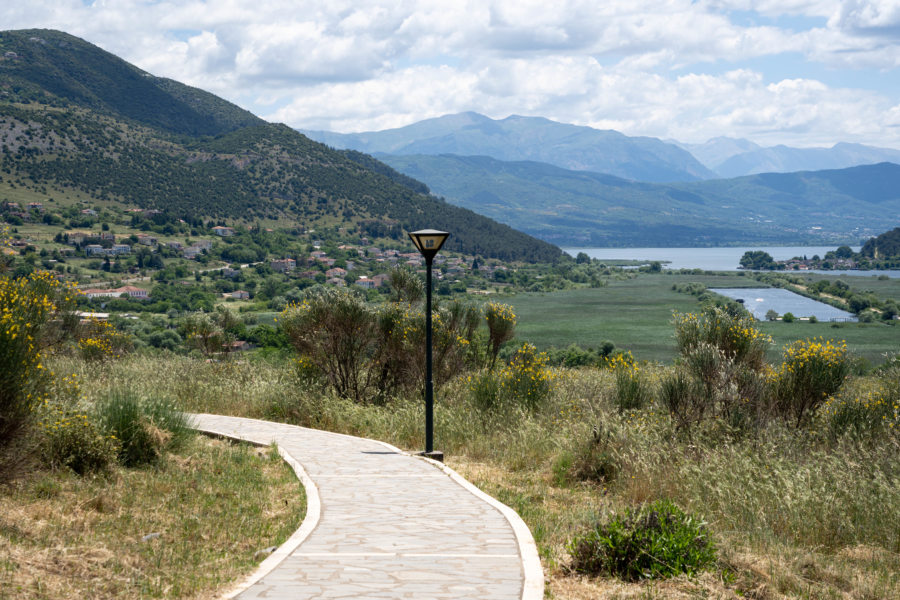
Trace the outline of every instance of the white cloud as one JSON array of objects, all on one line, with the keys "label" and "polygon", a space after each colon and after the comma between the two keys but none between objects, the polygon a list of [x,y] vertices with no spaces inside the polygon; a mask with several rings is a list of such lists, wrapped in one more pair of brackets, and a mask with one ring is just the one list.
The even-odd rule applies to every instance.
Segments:
[{"label": "white cloud", "polygon": [[[79,0],[29,0],[0,7],[0,20],[7,28],[51,27],[77,34],[153,73],[207,89],[264,115],[300,127],[358,131],[397,126],[451,112],[473,110],[501,118],[513,113],[547,116],[558,120],[619,129],[626,133],[700,141],[718,135],[745,136],[764,143],[814,144],[848,140],[900,146],[897,124],[900,102],[894,91],[843,89],[838,80],[842,69],[881,69],[889,74],[900,65],[900,4],[895,0],[634,0],[562,0],[548,4],[543,0],[399,0],[254,0],[98,0],[88,7]],[[766,61],[788,52],[828,66],[837,74],[827,86],[802,71],[775,76],[765,71]],[[761,16],[761,25],[746,25],[755,19],[737,18],[732,11]]]}]

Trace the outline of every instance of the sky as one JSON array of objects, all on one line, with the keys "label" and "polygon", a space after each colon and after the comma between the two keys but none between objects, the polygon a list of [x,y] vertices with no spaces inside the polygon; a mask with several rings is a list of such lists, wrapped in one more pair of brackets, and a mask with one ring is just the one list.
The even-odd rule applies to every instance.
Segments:
[{"label": "sky", "polygon": [[74,34],[152,73],[210,91],[270,121],[282,122],[297,128],[353,132],[394,128],[445,114],[474,111],[496,119],[516,114],[697,144],[717,136],[745,138],[762,145],[827,146],[844,141],[900,149],[900,0],[318,0],[26,0],[2,2],[0,29],[51,28]]}]

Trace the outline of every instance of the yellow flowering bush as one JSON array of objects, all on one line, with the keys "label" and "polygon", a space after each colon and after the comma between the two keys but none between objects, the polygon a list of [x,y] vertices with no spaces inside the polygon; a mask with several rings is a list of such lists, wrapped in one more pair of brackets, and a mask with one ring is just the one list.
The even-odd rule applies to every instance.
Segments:
[{"label": "yellow flowering bush", "polygon": [[840,389],[850,372],[851,364],[849,352],[845,341],[837,342],[820,338],[814,338],[805,340],[797,340],[784,348],[782,365],[772,376],[778,411],[784,418],[792,420],[798,428],[823,404]]},{"label": "yellow flowering bush", "polygon": [[631,352],[620,352],[606,360],[607,368],[614,373],[616,384],[616,405],[620,412],[642,408],[651,400],[651,392]]},{"label": "yellow flowering bush", "polygon": [[551,370],[547,368],[548,360],[546,354],[537,352],[536,347],[529,343],[524,343],[516,352],[510,361],[499,373],[499,391],[501,398],[506,402],[522,406],[531,410],[536,409],[544,403],[552,391],[552,383],[555,377]]},{"label": "yellow flowering bush", "polygon": [[24,433],[33,417],[33,410],[44,398],[52,376],[43,365],[42,352],[58,340],[64,328],[71,323],[71,309],[74,305],[74,294],[69,286],[61,283],[52,273],[36,272],[28,276],[16,279],[6,275],[0,276],[0,480],[4,476],[6,469],[4,457],[11,458],[4,450],[14,445]]},{"label": "yellow flowering bush", "polygon": [[68,468],[80,475],[105,470],[115,462],[119,448],[119,441],[113,435],[104,435],[87,412],[74,410],[60,403],[45,402],[42,407],[38,424],[38,430],[41,436],[41,457],[50,468]]},{"label": "yellow flowering bush", "polygon": [[130,347],[131,343],[128,336],[120,332],[110,323],[92,318],[83,325],[80,338],[77,343],[80,355],[86,360],[100,360],[112,358],[121,355]]},{"label": "yellow flowering bush", "polygon": [[509,305],[493,302],[489,302],[485,307],[484,312],[488,330],[488,336],[489,348],[491,355],[490,367],[492,368],[495,364],[501,345],[512,338],[514,335],[516,322],[516,316]]},{"label": "yellow flowering bush", "polygon": [[736,315],[718,307],[711,307],[698,314],[689,314],[675,313],[674,317],[676,344],[680,354],[686,355],[699,346],[706,344],[718,348],[727,360],[759,370],[764,367],[767,347],[772,343],[771,337],[762,333],[755,328],[752,317],[748,315]]},{"label": "yellow flowering bush", "polygon": [[847,433],[858,435],[870,435],[874,433],[885,433],[896,436],[900,434],[900,391],[895,388],[878,390],[848,397],[829,397],[823,404],[817,415],[823,422],[828,432],[835,438]]}]

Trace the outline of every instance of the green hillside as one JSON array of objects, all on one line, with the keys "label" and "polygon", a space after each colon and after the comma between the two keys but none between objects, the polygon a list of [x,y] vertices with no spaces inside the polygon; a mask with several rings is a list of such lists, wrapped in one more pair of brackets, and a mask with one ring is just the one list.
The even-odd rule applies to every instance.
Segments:
[{"label": "green hillside", "polygon": [[0,199],[18,201],[25,191],[35,199],[78,197],[160,210],[185,219],[209,218],[244,222],[267,219],[309,228],[328,226],[357,226],[371,236],[403,237],[405,230],[435,226],[452,232],[447,249],[509,260],[552,261],[561,257],[560,249],[471,212],[420,193],[407,177],[398,183],[387,166],[345,156],[282,125],[270,124],[215,96],[168,80],[156,78],[104,51],[67,34],[42,30],[0,32]]},{"label": "green hillside", "polygon": [[900,211],[900,166],[889,163],[829,171],[755,175],[733,179],[671,184],[640,183],[598,173],[568,170],[538,162],[506,162],[483,156],[377,155],[382,161],[425,184],[448,200],[507,223],[526,232],[561,245],[592,246],[694,246],[732,244],[809,244],[856,243],[895,225]]}]

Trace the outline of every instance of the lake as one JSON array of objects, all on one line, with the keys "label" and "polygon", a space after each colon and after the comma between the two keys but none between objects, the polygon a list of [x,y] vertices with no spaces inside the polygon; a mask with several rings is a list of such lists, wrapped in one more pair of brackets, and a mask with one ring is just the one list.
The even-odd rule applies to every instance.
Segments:
[{"label": "lake", "polygon": [[738,288],[712,289],[710,291],[737,300],[743,300],[743,305],[757,320],[765,320],[767,311],[774,310],[780,316],[788,312],[792,313],[796,317],[805,317],[815,316],[817,320],[824,322],[831,321],[857,321],[856,316],[849,312],[838,309],[827,304],[810,299],[787,290],[775,288]]},{"label": "lake", "polygon": [[[702,248],[562,248],[573,257],[582,251],[592,258],[611,260],[634,260],[661,261],[666,269],[701,269],[707,271],[737,271],[741,258],[746,251],[762,250],[768,253],[776,260],[785,260],[799,256],[811,257],[815,255],[824,256],[827,252],[835,250],[835,246],[823,246],[807,247],[788,246],[784,247],[724,247]],[[888,271],[872,270],[868,271],[850,270],[846,271],[788,271],[799,274],[812,272],[830,275],[874,276],[885,275],[894,278],[900,278],[900,271]],[[860,251],[858,247],[852,247],[854,251]]]}]

